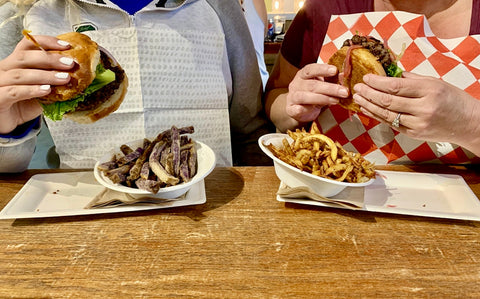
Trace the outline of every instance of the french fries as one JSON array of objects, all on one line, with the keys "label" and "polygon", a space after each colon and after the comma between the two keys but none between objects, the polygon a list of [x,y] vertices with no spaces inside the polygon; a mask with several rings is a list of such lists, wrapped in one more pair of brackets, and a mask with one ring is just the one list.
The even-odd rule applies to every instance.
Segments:
[{"label": "french fries", "polygon": [[176,185],[183,182],[188,182],[196,174],[197,168],[197,155],[194,143],[191,139],[183,134],[192,134],[194,130],[193,126],[178,128],[172,125],[171,129],[161,132],[154,140],[144,139],[143,146],[135,149],[130,148],[128,145],[124,144],[120,146],[121,153],[114,154],[110,160],[99,165],[98,169],[115,184],[120,184],[129,187],[142,189],[157,194],[160,188]]},{"label": "french fries", "polygon": [[294,141],[290,144],[286,138],[282,140],[283,148],[278,148],[271,144],[264,144],[276,157],[289,164],[303,171],[309,172],[314,175],[343,182],[356,183],[360,183],[365,182],[375,177],[374,164],[363,158],[359,153],[355,153],[344,150],[342,146],[325,135],[321,134],[315,122],[308,133],[305,129],[300,130],[298,129],[294,132],[289,130],[287,133]]}]

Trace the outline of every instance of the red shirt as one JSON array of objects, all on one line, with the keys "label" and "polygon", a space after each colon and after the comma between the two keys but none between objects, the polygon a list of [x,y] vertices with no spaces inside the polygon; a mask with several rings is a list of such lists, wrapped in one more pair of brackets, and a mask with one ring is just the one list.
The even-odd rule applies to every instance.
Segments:
[{"label": "red shirt", "polygon": [[[307,0],[302,8],[297,14],[287,32],[281,48],[281,52],[284,58],[290,63],[300,69],[307,64],[317,62],[318,56],[327,30],[331,15],[349,14],[374,11],[374,0],[331,0],[327,1],[315,0]],[[480,0],[473,0],[473,4],[470,31],[470,35],[480,34]]]},{"label": "red shirt", "polygon": [[[434,143],[429,143],[419,140],[414,140],[403,135],[383,124],[369,118],[362,114],[354,115],[352,120],[351,115],[344,109],[337,105],[324,108],[318,119],[320,128],[323,133],[342,144],[347,150],[356,151],[378,164],[425,162],[437,162],[450,164],[479,162],[478,158],[455,145],[450,146]],[[307,0],[304,7],[297,15],[288,30],[281,49],[282,54],[286,60],[296,67],[301,68],[308,64],[316,62],[325,38],[331,15],[349,14],[373,11],[373,0],[332,0],[328,1],[314,0]],[[480,34],[480,20],[478,16],[480,12],[480,0],[473,0],[473,5],[470,31],[470,35]]]}]

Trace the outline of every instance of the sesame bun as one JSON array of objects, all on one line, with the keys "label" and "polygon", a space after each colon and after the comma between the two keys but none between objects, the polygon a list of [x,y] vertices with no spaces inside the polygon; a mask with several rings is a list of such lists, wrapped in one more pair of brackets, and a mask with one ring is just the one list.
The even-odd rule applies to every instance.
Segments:
[{"label": "sesame bun", "polygon": [[[358,104],[354,103],[352,97],[354,93],[353,88],[355,84],[363,82],[363,76],[370,73],[379,75],[386,76],[385,70],[382,65],[374,55],[368,50],[364,48],[358,48],[351,50],[351,75],[343,79],[342,83],[336,77],[336,82],[348,88],[350,92],[350,96],[347,98],[340,98],[340,106],[356,112],[360,111]],[[328,62],[328,64],[336,66],[339,72],[339,73],[344,71],[344,64],[349,46],[344,46],[332,55]]]}]

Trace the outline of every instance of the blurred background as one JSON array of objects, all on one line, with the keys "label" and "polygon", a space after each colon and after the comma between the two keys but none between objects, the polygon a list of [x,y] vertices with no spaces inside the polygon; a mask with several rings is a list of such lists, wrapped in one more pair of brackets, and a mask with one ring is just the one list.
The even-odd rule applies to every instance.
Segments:
[{"label": "blurred background", "polygon": [[285,16],[287,20],[291,20],[295,14],[304,4],[304,0],[265,0],[265,2],[268,14],[272,17],[279,14]]},{"label": "blurred background", "polygon": [[304,0],[264,0],[268,16],[268,21],[273,24],[273,29],[267,33],[265,40],[264,57],[267,70],[269,73],[272,68],[279,50],[285,33],[288,29],[292,21],[299,9],[301,9],[304,3]]}]

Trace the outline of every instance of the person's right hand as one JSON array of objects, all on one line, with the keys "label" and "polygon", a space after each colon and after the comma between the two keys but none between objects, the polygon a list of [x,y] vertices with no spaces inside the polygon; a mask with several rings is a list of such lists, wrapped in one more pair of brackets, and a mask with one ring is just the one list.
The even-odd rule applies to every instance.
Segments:
[{"label": "person's right hand", "polygon": [[331,65],[314,63],[307,65],[298,71],[294,78],[289,85],[286,106],[286,113],[291,117],[301,123],[307,123],[316,119],[324,106],[339,104],[338,98],[343,98],[347,97],[349,93],[347,88],[339,84],[326,82],[325,78],[336,76],[338,71],[336,67]]},{"label": "person's right hand", "polygon": [[42,113],[42,107],[35,98],[44,96],[50,93],[50,85],[62,85],[68,83],[70,79],[68,71],[74,67],[75,63],[71,58],[63,56],[61,54],[49,52],[49,50],[67,50],[70,46],[67,42],[59,41],[56,37],[48,36],[35,36],[36,41],[47,51],[43,51],[37,47],[30,41],[24,38],[20,41],[13,52],[6,58],[0,62],[0,133],[5,134],[14,130],[17,126],[35,118]]}]

